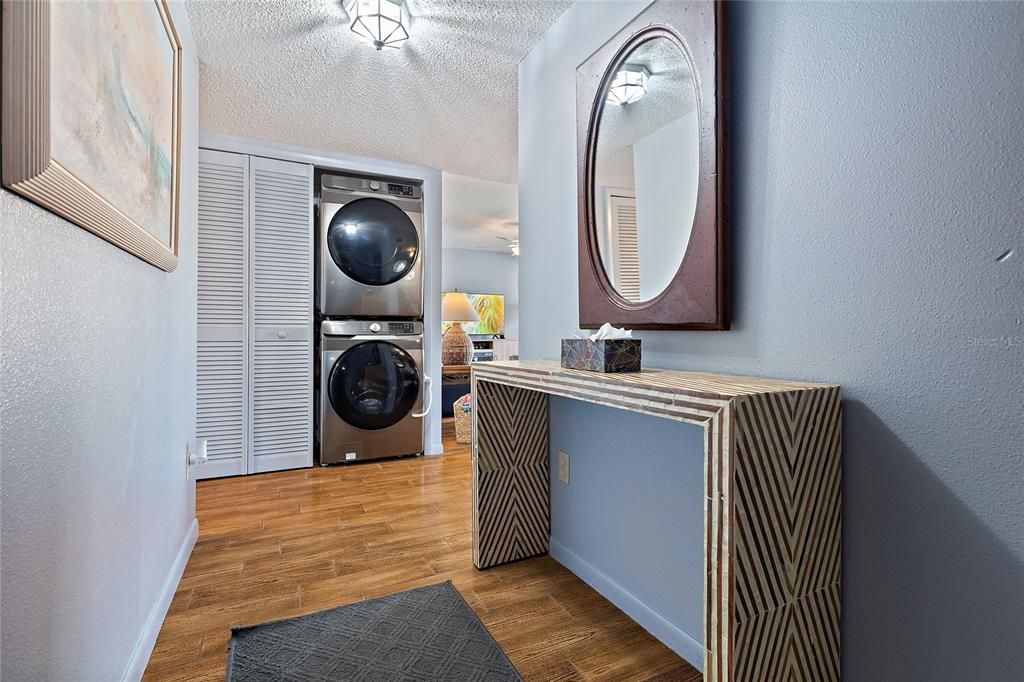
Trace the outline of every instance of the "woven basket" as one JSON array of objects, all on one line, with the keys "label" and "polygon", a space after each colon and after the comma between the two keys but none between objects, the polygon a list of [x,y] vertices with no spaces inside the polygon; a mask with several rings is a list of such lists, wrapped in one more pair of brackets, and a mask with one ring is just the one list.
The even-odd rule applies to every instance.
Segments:
[{"label": "woven basket", "polygon": [[468,396],[462,396],[453,403],[453,412],[455,419],[456,442],[462,444],[467,444],[471,443],[472,431],[472,412],[465,412],[460,405]]}]

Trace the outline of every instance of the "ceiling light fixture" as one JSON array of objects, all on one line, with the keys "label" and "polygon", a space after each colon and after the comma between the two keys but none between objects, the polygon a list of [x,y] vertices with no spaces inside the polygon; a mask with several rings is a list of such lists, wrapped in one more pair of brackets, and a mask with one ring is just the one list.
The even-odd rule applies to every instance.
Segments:
[{"label": "ceiling light fixture", "polygon": [[409,39],[408,31],[410,19],[404,0],[349,0],[346,9],[351,21],[350,29],[379,51],[384,47],[399,48]]},{"label": "ceiling light fixture", "polygon": [[650,73],[647,68],[641,65],[631,65],[627,64],[617,72],[609,88],[607,98],[609,102],[625,106],[641,99],[646,93],[646,86]]}]

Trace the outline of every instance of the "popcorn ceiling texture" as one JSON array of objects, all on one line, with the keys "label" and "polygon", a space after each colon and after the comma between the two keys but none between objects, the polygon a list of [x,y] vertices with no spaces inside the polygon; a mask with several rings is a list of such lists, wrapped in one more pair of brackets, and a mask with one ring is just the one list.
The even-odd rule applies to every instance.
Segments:
[{"label": "popcorn ceiling texture", "polygon": [[410,0],[411,38],[404,47],[377,52],[351,32],[338,0],[301,0],[294,2],[211,2],[192,0],[187,2],[200,60],[200,125],[202,130],[323,150],[426,165],[469,176],[516,183],[518,62],[572,2],[565,0]]}]

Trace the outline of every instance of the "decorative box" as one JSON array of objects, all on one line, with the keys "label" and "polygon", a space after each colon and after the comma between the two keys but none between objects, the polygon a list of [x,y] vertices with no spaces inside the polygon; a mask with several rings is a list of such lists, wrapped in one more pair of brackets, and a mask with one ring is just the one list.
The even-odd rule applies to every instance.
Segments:
[{"label": "decorative box", "polygon": [[610,373],[625,372],[638,372],[641,368],[641,339],[606,339],[594,341],[587,339],[570,338],[561,340],[561,366],[566,368]]}]

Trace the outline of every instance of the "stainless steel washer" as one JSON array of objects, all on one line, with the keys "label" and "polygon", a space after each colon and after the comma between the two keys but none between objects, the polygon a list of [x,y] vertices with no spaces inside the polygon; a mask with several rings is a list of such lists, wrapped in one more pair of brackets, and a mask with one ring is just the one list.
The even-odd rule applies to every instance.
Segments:
[{"label": "stainless steel washer", "polygon": [[[419,454],[423,452],[425,417],[430,409],[430,379],[423,374],[422,323],[418,321],[392,321],[347,320],[321,322],[320,405],[318,439],[321,465],[383,457]],[[423,407],[424,395],[428,403]]]},{"label": "stainless steel washer", "polygon": [[320,177],[320,218],[318,228],[318,308],[322,317],[386,317],[423,318],[423,198],[421,184],[406,180],[323,173]]}]

